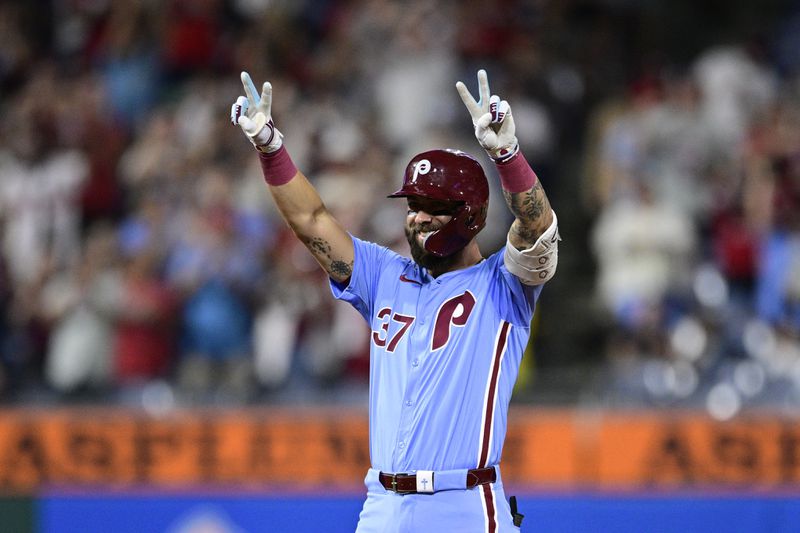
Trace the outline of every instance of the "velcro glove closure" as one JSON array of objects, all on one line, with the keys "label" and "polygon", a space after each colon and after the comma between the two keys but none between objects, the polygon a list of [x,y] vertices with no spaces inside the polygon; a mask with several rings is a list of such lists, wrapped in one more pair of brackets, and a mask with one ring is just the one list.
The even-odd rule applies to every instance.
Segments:
[{"label": "velcro glove closure", "polygon": [[271,153],[276,151],[283,145],[282,140],[283,136],[280,131],[275,128],[272,120],[267,121],[266,116],[262,113],[256,113],[252,119],[244,115],[239,118],[239,125],[255,147],[260,151],[264,153]]}]

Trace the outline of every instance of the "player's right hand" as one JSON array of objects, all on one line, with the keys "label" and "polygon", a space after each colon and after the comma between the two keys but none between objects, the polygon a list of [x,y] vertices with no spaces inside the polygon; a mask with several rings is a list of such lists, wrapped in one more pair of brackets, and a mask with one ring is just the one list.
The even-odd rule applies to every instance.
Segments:
[{"label": "player's right hand", "polygon": [[272,86],[268,81],[263,84],[260,98],[248,72],[241,72],[241,78],[246,96],[239,96],[231,107],[231,123],[240,126],[248,138],[259,151],[268,153],[277,151],[282,145],[283,135],[274,126],[271,115],[272,93]]}]

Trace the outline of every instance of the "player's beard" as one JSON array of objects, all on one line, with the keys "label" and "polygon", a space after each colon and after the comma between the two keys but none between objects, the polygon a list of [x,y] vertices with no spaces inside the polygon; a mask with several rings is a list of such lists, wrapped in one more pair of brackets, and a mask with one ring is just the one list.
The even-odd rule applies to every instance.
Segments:
[{"label": "player's beard", "polygon": [[434,275],[449,271],[456,262],[459,255],[460,251],[444,257],[438,257],[425,250],[418,240],[417,236],[419,232],[419,228],[413,228],[406,226],[405,232],[410,248],[411,255],[415,262],[426,269]]}]

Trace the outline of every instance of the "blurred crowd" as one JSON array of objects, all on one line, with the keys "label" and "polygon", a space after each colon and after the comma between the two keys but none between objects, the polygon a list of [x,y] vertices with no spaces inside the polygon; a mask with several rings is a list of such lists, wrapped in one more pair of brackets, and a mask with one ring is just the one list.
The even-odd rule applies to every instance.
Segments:
[{"label": "blurred crowd", "polygon": [[[587,232],[563,232],[566,261],[546,303],[555,307],[574,279],[589,279],[595,293],[579,295],[603,334],[602,355],[583,397],[613,405],[704,405],[723,419],[747,405],[800,405],[800,55],[798,14],[778,20],[768,40],[750,35],[706,46],[676,62],[626,52],[632,6],[619,17],[603,2],[492,1],[308,0],[42,0],[0,2],[0,394],[6,402],[89,400],[164,406],[172,403],[237,404],[258,401],[324,401],[364,393],[368,370],[368,329],[356,311],[331,299],[326,279],[303,247],[289,233],[271,203],[252,147],[229,122],[229,106],[242,91],[238,72],[248,69],[256,83],[269,79],[274,88],[273,116],[293,157],[349,232],[405,253],[402,204],[384,199],[397,185],[409,156],[436,145],[463,149],[482,158],[453,85],[459,79],[473,87],[477,68],[486,68],[493,84],[512,105],[522,149],[546,186],[562,223],[589,218]],[[480,239],[486,253],[502,246],[510,219],[494,180],[490,220]],[[560,326],[542,317],[542,335],[556,337]],[[566,157],[581,159],[583,171],[564,163]]]},{"label": "blurred crowd", "polygon": [[[754,41],[703,50],[685,71],[642,76],[618,99],[608,101],[594,111],[587,161],[587,201],[598,213],[589,238],[598,269],[596,281],[598,302],[609,323],[608,366],[600,383],[603,397],[613,405],[705,406],[714,417],[727,420],[745,408],[769,407],[792,411],[800,404],[800,82],[796,55],[771,54],[763,42]],[[798,18],[787,29],[797,36]],[[788,60],[784,71],[778,59]]]}]

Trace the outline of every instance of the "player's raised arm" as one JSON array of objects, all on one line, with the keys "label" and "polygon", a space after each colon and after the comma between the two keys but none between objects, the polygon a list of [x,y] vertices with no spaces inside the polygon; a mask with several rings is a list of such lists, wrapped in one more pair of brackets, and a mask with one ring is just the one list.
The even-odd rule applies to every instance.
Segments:
[{"label": "player's raised arm", "polygon": [[303,174],[296,169],[282,141],[283,135],[274,126],[271,115],[272,89],[270,82],[264,82],[260,97],[248,73],[242,72],[241,77],[246,96],[240,96],[231,107],[231,120],[234,125],[239,125],[258,152],[265,180],[280,212],[297,237],[302,241],[329,276],[338,282],[344,282],[351,276],[354,259],[354,250],[351,238],[327,209],[317,192]]},{"label": "player's raised arm", "polygon": [[543,284],[554,275],[557,263],[557,251],[559,238],[556,216],[536,175],[520,151],[518,141],[515,135],[515,126],[509,103],[490,93],[487,73],[483,70],[478,70],[479,100],[475,99],[462,82],[455,83],[457,90],[471,116],[477,140],[495,162],[499,173],[504,197],[515,218],[508,233],[508,239],[504,259],[507,268],[525,283],[531,285]]}]

